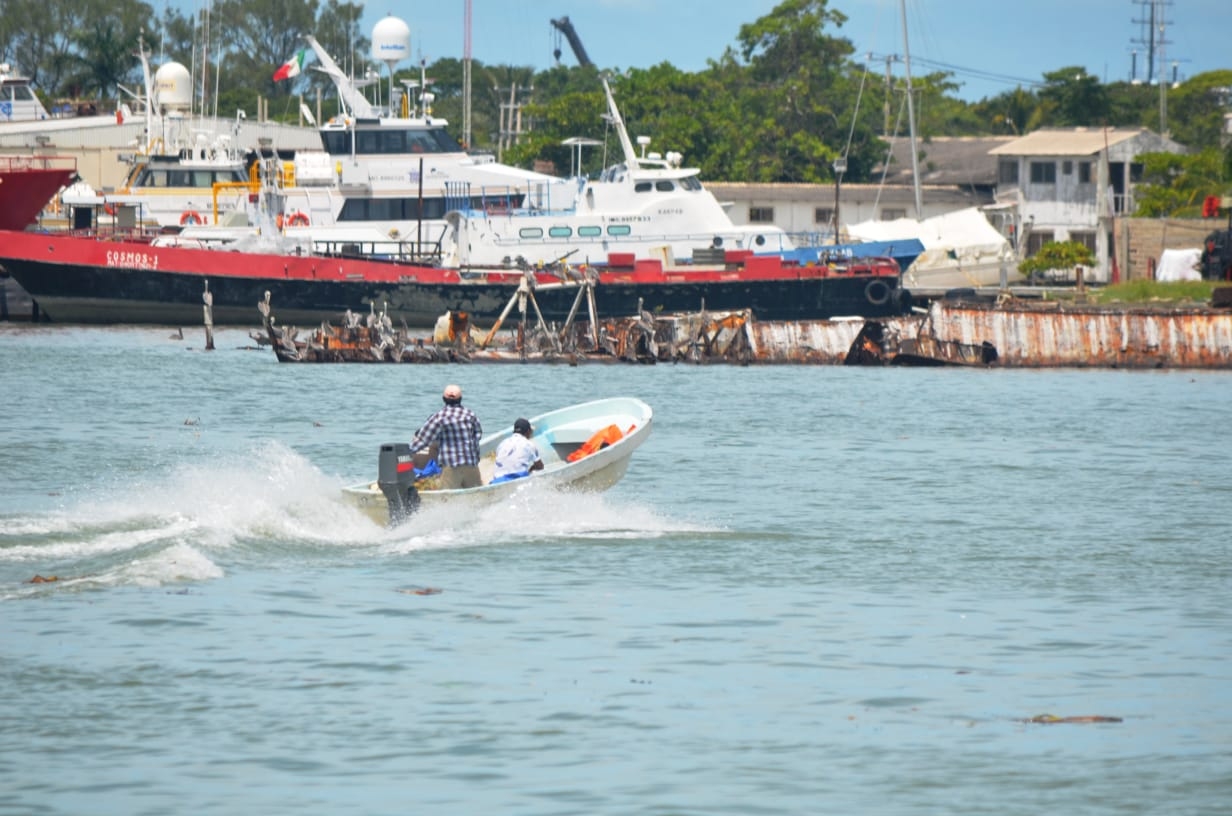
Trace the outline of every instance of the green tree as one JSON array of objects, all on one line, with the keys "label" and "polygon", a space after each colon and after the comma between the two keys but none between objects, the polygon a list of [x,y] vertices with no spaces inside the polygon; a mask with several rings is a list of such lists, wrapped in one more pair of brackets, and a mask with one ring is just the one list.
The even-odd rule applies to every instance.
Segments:
[{"label": "green tree", "polygon": [[1212,147],[1191,155],[1167,153],[1149,153],[1139,157],[1143,167],[1143,179],[1136,192],[1137,208],[1136,215],[1143,217],[1198,217],[1201,213],[1201,203],[1206,196],[1226,194],[1230,189],[1226,156],[1217,148]]},{"label": "green tree", "polygon": [[75,39],[82,31],[89,6],[76,0],[6,0],[0,18],[0,53],[6,61],[13,63],[46,94],[59,95],[66,91],[65,84],[75,65]]},{"label": "green tree", "polygon": [[318,7],[318,0],[219,0],[212,12],[212,38],[216,40],[209,48],[210,55],[222,52],[226,55],[214,68],[218,73],[219,89],[247,88],[266,96],[289,92],[277,87],[272,78],[274,70],[304,45],[303,35],[314,32]]},{"label": "green tree", "polygon": [[1193,77],[1168,93],[1167,104],[1169,129],[1176,140],[1194,149],[1219,148],[1225,123],[1224,115],[1232,112],[1232,68],[1203,73]]},{"label": "green tree", "polygon": [[150,5],[140,0],[87,0],[81,4],[85,12],[81,30],[76,38],[76,52],[73,70],[68,79],[79,95],[95,95],[99,98],[118,98],[118,85],[125,84],[132,86],[140,75],[137,55],[145,21],[153,18],[154,12]]},{"label": "green tree", "polygon": [[1052,271],[1072,269],[1077,266],[1091,266],[1095,264],[1095,256],[1084,244],[1072,241],[1060,242],[1046,242],[1036,254],[1020,262],[1018,270],[1032,278]]},{"label": "green tree", "polygon": [[1044,74],[1045,84],[1039,93],[1041,103],[1037,111],[1040,120],[1027,123],[1032,128],[1047,126],[1088,126],[1104,124],[1108,120],[1109,107],[1106,88],[1082,66],[1070,66]]}]

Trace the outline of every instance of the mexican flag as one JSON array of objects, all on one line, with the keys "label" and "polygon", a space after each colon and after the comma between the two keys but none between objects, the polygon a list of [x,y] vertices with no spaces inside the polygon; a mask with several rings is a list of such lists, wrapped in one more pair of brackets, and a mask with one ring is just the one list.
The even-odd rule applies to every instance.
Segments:
[{"label": "mexican flag", "polygon": [[301,49],[274,73],[273,78],[275,82],[295,77],[300,74],[308,53],[308,49]]}]

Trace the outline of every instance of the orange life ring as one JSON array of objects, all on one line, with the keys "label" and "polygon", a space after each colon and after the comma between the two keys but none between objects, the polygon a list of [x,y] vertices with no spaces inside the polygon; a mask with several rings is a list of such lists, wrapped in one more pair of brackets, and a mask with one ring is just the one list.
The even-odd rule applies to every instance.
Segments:
[{"label": "orange life ring", "polygon": [[285,218],[285,224],[290,227],[299,226],[308,226],[310,222],[308,216],[304,213],[300,211],[295,211]]},{"label": "orange life ring", "polygon": [[114,204],[109,202],[104,204],[103,210],[107,215],[112,216],[116,216],[116,208]]},{"label": "orange life ring", "polygon": [[200,225],[204,223],[204,220],[200,214],[194,210],[185,210],[182,214],[179,220],[180,225],[183,226],[190,224],[196,225]]}]

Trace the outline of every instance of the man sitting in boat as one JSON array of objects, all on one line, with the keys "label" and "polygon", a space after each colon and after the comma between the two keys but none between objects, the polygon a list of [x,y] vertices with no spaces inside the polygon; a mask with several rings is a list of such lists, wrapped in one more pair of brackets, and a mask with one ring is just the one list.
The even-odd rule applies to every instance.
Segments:
[{"label": "man sitting in boat", "polygon": [[441,469],[441,489],[451,489],[477,487],[483,485],[479,467],[479,442],[482,436],[481,424],[474,412],[462,405],[462,388],[455,384],[449,384],[443,391],[444,406],[428,418],[416,433],[410,443],[412,454],[429,448],[435,443],[440,446],[437,455]]},{"label": "man sitting in boat", "polygon": [[497,447],[495,458],[495,467],[492,484],[528,476],[533,471],[542,470],[544,466],[537,446],[531,439],[533,432],[530,422],[524,418],[520,418],[515,421],[512,434]]}]

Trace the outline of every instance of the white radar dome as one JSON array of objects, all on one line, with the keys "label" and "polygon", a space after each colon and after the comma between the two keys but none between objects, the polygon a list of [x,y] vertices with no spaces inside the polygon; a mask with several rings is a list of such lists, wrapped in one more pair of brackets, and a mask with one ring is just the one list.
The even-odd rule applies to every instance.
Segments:
[{"label": "white radar dome", "polygon": [[183,65],[176,62],[170,62],[161,66],[155,73],[154,84],[157,105],[160,110],[186,110],[190,108],[192,99],[192,85],[190,71]]},{"label": "white radar dome", "polygon": [[386,63],[391,66],[410,57],[410,28],[406,22],[391,15],[382,19],[374,26],[372,34],[372,51],[374,58]]}]

